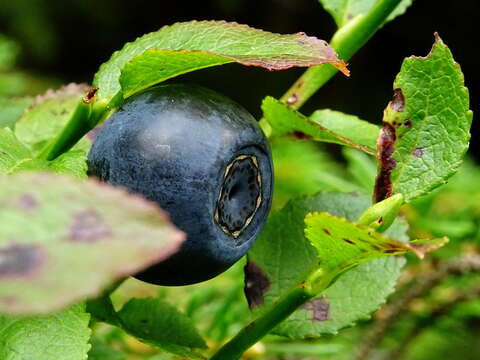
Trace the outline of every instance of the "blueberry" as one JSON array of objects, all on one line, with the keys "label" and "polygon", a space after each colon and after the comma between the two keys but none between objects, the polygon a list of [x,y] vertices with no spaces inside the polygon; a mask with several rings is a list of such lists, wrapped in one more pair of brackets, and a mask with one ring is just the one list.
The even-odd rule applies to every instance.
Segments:
[{"label": "blueberry", "polygon": [[97,135],[88,157],[89,174],[114,185],[122,186],[155,202],[168,212],[175,225],[187,234],[187,239],[177,254],[135,276],[141,280],[162,285],[185,285],[207,280],[226,270],[247,252],[264,225],[271,204],[273,175],[270,147],[255,119],[243,108],[231,100],[215,92],[198,86],[175,84],[154,87],[130,98],[105,123]]}]

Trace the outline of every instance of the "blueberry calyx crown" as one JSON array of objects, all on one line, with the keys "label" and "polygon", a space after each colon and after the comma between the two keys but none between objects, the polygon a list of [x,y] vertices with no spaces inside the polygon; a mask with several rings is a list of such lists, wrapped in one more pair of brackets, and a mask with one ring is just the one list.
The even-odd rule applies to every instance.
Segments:
[{"label": "blueberry calyx crown", "polygon": [[251,222],[262,201],[262,191],[261,176],[257,158],[252,155],[239,155],[226,166],[225,170],[223,183],[217,200],[217,204],[214,219],[221,229],[228,235],[238,238],[242,232]]}]

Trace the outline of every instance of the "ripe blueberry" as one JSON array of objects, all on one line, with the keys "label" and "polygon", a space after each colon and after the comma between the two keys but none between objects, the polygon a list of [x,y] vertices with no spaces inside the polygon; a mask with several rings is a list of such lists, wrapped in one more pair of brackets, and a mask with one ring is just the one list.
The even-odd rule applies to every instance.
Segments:
[{"label": "ripe blueberry", "polygon": [[177,254],[135,276],[141,280],[162,285],[185,285],[210,279],[228,268],[246,253],[263,227],[271,204],[273,169],[269,145],[255,119],[243,108],[231,100],[210,90],[196,86],[178,84],[153,87],[128,99],[117,112],[108,119],[97,135],[88,157],[89,173],[106,182],[124,187],[157,203],[168,212],[175,225],[187,234],[187,239]]}]

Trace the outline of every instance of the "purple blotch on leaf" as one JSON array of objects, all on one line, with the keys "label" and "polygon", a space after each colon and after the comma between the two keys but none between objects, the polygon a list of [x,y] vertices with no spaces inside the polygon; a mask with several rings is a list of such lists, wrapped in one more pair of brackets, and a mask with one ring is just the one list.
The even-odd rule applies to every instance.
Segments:
[{"label": "purple blotch on leaf", "polygon": [[412,152],[413,155],[417,157],[422,157],[425,151],[425,149],[420,147],[419,148],[415,148]]},{"label": "purple blotch on leaf", "polygon": [[330,319],[329,314],[330,316],[329,309],[330,305],[329,304],[325,299],[321,298],[319,299],[315,299],[306,303],[302,306],[302,309],[312,312],[312,316],[311,321],[326,321]]},{"label": "purple blotch on leaf", "polygon": [[73,220],[70,227],[69,237],[71,241],[77,242],[90,243],[95,242],[104,238],[110,237],[112,233],[111,229],[108,225],[104,223],[100,215],[95,211],[90,209],[76,214],[73,216]]},{"label": "purple blotch on leaf", "polygon": [[22,210],[29,213],[35,211],[38,207],[38,202],[36,198],[31,194],[27,193],[21,195],[18,199],[17,203],[21,210]]},{"label": "purple blotch on leaf", "polygon": [[262,269],[252,262],[248,261],[244,268],[245,278],[245,285],[244,289],[245,295],[250,309],[262,305],[264,302],[264,295],[268,290],[270,286],[270,281]]},{"label": "purple blotch on leaf", "polygon": [[12,276],[27,276],[37,269],[42,264],[44,257],[41,248],[35,245],[14,244],[4,248],[0,248],[0,278]]}]

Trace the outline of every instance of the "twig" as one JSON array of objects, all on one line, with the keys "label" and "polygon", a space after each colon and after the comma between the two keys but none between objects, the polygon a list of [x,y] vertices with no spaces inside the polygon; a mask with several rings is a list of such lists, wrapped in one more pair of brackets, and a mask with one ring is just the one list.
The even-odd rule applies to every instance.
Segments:
[{"label": "twig", "polygon": [[374,326],[364,335],[362,344],[353,359],[358,360],[368,359],[370,354],[377,346],[385,336],[394,323],[398,321],[408,310],[410,303],[415,299],[425,294],[446,277],[450,275],[461,275],[465,273],[480,271],[480,255],[467,255],[448,261],[441,262],[436,270],[424,275],[414,284],[399,298],[394,302],[385,308],[384,316],[376,322]]},{"label": "twig", "polygon": [[427,318],[420,319],[410,331],[397,348],[390,352],[390,354],[383,359],[387,360],[396,360],[401,358],[412,341],[426,328],[436,321],[437,319],[450,313],[460,304],[477,298],[480,296],[480,287],[477,287],[458,295],[449,301],[439,305],[431,311]]}]

